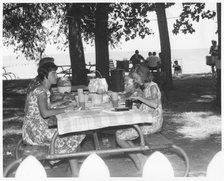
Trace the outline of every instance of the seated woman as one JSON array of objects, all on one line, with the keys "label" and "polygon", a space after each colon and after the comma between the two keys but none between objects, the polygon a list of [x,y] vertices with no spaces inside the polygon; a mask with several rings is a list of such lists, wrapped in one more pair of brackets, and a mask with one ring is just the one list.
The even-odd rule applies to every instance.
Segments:
[{"label": "seated woman", "polygon": [[[50,100],[50,92],[49,90],[52,84],[57,84],[57,73],[56,75],[57,66],[52,62],[48,62],[38,68],[38,77],[40,84],[29,92],[27,96],[25,107],[25,114],[22,131],[23,131],[22,136],[24,141],[29,144],[34,145],[50,145],[51,140],[56,130],[57,129],[48,129],[48,123],[51,117],[64,112],[69,109],[71,109],[74,107],[69,106],[62,108],[52,108]],[[61,153],[76,152],[77,148],[82,141],[86,135],[78,134],[70,136],[67,135],[59,136],[56,141],[56,153]],[[77,160],[73,159],[69,160],[73,176],[78,176],[78,167]]]},{"label": "seated woman", "polygon": [[[54,95],[51,89],[50,88],[51,95],[50,99],[53,104],[54,101],[55,106],[59,105],[64,102],[66,103],[69,98],[71,101],[71,97],[68,95],[62,95],[64,96],[60,95],[61,96],[57,95]],[[28,86],[27,89],[27,95],[28,95],[30,91],[34,90],[37,86],[39,86],[41,82],[39,81],[41,81],[38,77],[37,75],[35,78],[30,81]],[[40,67],[44,65],[45,63],[52,62],[54,63],[54,58],[52,57],[45,57],[41,59],[38,65]]]},{"label": "seated woman", "polygon": [[[135,68],[130,71],[129,76],[134,79],[135,84],[137,84],[143,91],[143,95],[141,96],[131,96],[131,99],[136,100],[137,100],[141,103],[139,107],[139,110],[150,113],[155,120],[153,124],[148,124],[146,123],[140,126],[141,130],[142,130],[143,134],[152,134],[161,131],[162,126],[163,122],[162,112],[161,95],[160,91],[157,84],[152,81],[153,77],[149,70],[146,66],[142,65],[137,65]],[[119,146],[123,147],[124,148],[133,147],[135,146],[133,142],[132,141],[139,137],[138,132],[133,128],[128,128],[124,129],[121,129],[116,132],[116,140]],[[143,168],[146,158],[146,156],[141,153],[131,153],[133,154],[129,154],[129,155],[134,162],[137,168],[140,170]]]}]

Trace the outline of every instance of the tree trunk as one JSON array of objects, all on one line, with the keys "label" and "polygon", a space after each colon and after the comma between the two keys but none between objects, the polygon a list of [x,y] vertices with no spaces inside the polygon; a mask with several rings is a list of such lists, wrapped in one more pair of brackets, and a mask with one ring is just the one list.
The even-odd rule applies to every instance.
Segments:
[{"label": "tree trunk", "polygon": [[[218,59],[221,60],[221,3],[217,3],[217,20],[218,24],[217,22],[218,36],[218,40],[219,52]],[[218,69],[216,70],[217,74],[217,78],[216,93],[216,102],[219,107],[221,107],[221,69]]]},{"label": "tree trunk", "polygon": [[172,74],[171,63],[171,53],[169,36],[167,22],[165,8],[165,4],[163,3],[156,3],[156,12],[158,21],[158,25],[159,31],[161,48],[162,56],[162,71],[165,71],[166,73],[166,87],[168,88],[172,88],[173,86]]},{"label": "tree trunk", "polygon": [[70,9],[69,10],[69,50],[71,63],[72,73],[72,85],[87,85],[87,76],[86,71],[84,54],[82,41],[81,34],[80,24],[79,9],[78,5],[74,4],[72,4]]},{"label": "tree trunk", "polygon": [[107,3],[98,3],[96,9],[96,18],[95,37],[95,42],[96,60],[96,68],[102,75],[107,81],[109,84],[109,60],[108,41],[108,8],[109,4]]}]

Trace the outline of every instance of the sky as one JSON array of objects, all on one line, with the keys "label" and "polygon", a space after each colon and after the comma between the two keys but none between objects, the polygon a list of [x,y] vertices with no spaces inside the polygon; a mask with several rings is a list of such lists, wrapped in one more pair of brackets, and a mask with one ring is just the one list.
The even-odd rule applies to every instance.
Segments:
[{"label": "sky", "polygon": [[[170,39],[171,49],[182,49],[209,48],[211,44],[211,40],[213,39],[217,40],[217,34],[215,34],[217,27],[217,23],[216,19],[212,20],[202,20],[198,23],[192,23],[196,30],[196,32],[192,34],[183,34],[173,35],[172,32],[173,24],[180,13],[182,9],[180,3],[176,3],[175,6],[170,7],[166,11]],[[110,49],[110,51],[133,51],[137,48],[140,50],[147,50],[145,51],[152,50],[150,51],[156,50],[160,50],[160,44],[158,26],[155,13],[151,13],[150,16],[151,21],[148,26],[153,30],[154,34],[146,36],[144,39],[138,38],[131,40],[127,42],[123,41],[116,49]],[[88,45],[84,43],[84,50],[86,53],[95,51],[95,47]],[[47,46],[46,54],[50,54],[56,52],[56,46]],[[206,9],[216,10],[216,4],[209,1],[206,5]],[[3,47],[3,55],[11,55],[13,51],[9,48]]]},{"label": "sky", "polygon": [[[211,46],[211,40],[213,39],[217,40],[218,38],[216,33],[215,35],[215,33],[217,29],[217,23],[216,18],[213,20],[201,20],[199,23],[195,22],[197,23],[192,22],[194,27],[197,31],[192,34],[181,34],[183,33],[176,35],[172,34],[173,24],[177,18],[174,17],[178,17],[182,9],[181,5],[180,3],[176,3],[176,5],[169,8],[166,11],[168,27],[171,49],[184,49],[207,48]],[[147,36],[144,39],[138,38],[134,40],[131,40],[127,42],[122,42],[122,46],[121,44],[120,47],[110,51],[117,51],[121,50],[126,51],[132,51],[136,49],[136,44],[139,50],[156,50],[160,49],[160,45],[158,25],[156,19],[156,14],[154,13],[150,14],[150,19],[151,19],[149,26],[153,30],[154,34],[152,35]],[[216,4],[211,2],[206,4],[206,9],[215,10],[216,10]],[[92,47],[85,45],[86,51],[95,51],[94,47]]]}]

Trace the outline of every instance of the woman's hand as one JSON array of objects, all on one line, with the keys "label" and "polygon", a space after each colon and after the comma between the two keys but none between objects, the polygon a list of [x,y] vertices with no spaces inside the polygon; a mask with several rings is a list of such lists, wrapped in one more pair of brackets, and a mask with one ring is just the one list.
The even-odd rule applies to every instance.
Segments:
[{"label": "woman's hand", "polygon": [[142,97],[138,96],[131,96],[130,99],[135,100],[137,100],[142,101]]},{"label": "woman's hand", "polygon": [[72,99],[72,95],[71,95],[67,93],[67,94],[64,95],[62,99],[64,101],[71,101]]}]

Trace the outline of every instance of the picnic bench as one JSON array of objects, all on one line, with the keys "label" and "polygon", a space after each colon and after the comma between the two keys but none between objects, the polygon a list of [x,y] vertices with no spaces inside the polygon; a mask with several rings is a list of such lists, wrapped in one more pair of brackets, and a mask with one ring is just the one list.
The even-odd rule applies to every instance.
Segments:
[{"label": "picnic bench", "polygon": [[[58,68],[57,75],[64,77],[68,77],[71,78],[72,76],[72,69],[70,65],[59,65]],[[96,74],[100,74],[98,75],[102,77],[101,73],[100,72],[96,70],[96,64],[92,64],[90,63],[85,65],[86,67],[86,72],[89,78],[97,77],[96,76]]]},{"label": "picnic bench", "polygon": [[97,134],[99,130],[89,131],[88,134],[92,134],[93,138],[95,150],[80,151],[80,150],[74,153],[66,154],[56,154],[54,149],[54,145],[59,132],[56,131],[53,137],[51,142],[50,147],[46,146],[28,145],[24,143],[22,139],[18,142],[15,150],[15,154],[16,160],[7,167],[4,172],[4,177],[7,177],[10,172],[10,170],[20,163],[29,155],[35,156],[39,161],[47,161],[57,159],[63,159],[73,157],[84,157],[89,155],[93,153],[100,155],[109,155],[122,153],[133,152],[137,152],[142,151],[140,152],[159,150],[168,149],[174,152],[184,160],[185,164],[185,170],[184,177],[188,176],[189,172],[189,160],[187,155],[183,149],[176,145],[170,140],[166,138],[163,134],[159,133],[154,134],[150,135],[143,135],[138,125],[133,125],[138,132],[140,136],[140,141],[139,146],[132,148],[116,148],[112,149],[108,148],[102,148],[99,143],[98,134]]},{"label": "picnic bench", "polygon": [[58,66],[58,70],[57,74],[60,75],[62,74],[63,77],[68,76],[70,77],[72,74],[72,70],[70,65],[60,65]]}]

